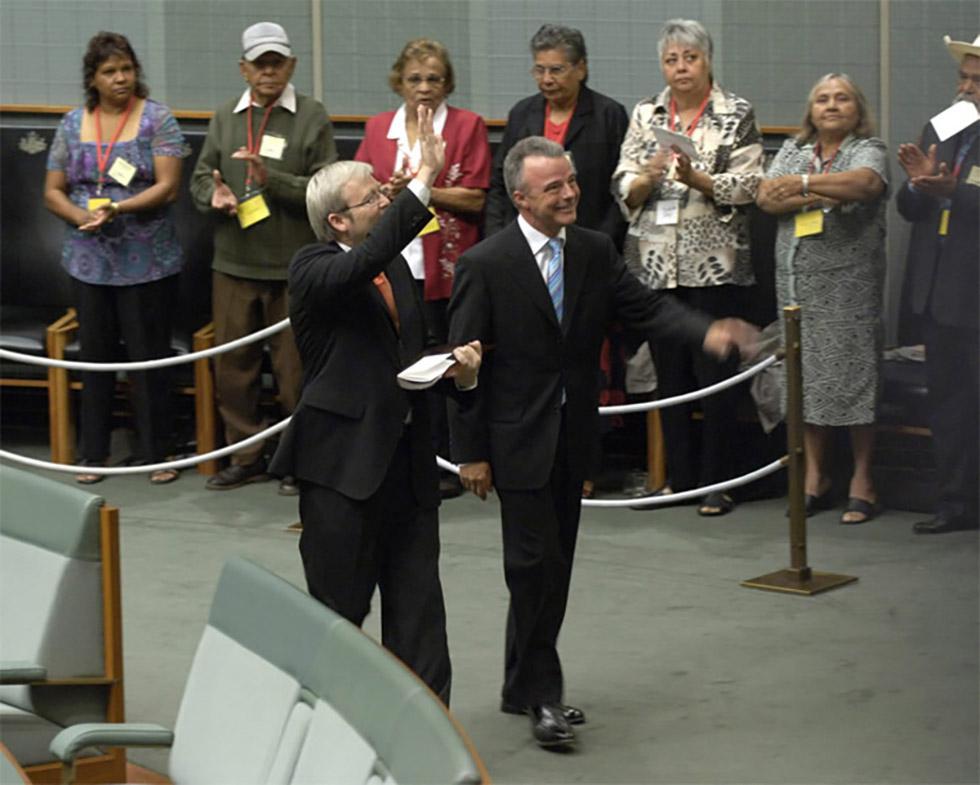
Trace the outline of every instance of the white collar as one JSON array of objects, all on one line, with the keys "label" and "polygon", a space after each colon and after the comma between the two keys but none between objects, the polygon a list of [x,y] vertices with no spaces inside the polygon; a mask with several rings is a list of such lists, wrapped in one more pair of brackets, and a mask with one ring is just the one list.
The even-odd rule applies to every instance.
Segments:
[{"label": "white collar", "polygon": [[[406,115],[406,107],[404,102],[396,111],[389,126],[387,134],[387,138],[397,140],[406,148],[408,147],[405,123]],[[447,104],[444,100],[436,109],[433,116],[433,124],[434,130],[437,134],[441,134],[444,128],[448,115],[448,108]]]},{"label": "white collar", "polygon": [[[273,105],[281,107],[295,115],[297,109],[296,92],[294,85],[290,82]],[[250,87],[245,90],[232,112],[239,113],[246,110],[249,105],[251,97],[251,89]],[[252,102],[255,107],[259,105]]]},{"label": "white collar", "polygon": [[[529,246],[533,254],[537,256],[552,238],[544,234],[534,227],[525,219],[523,215],[518,215],[517,223]],[[557,236],[563,247],[566,239],[566,228],[562,227]]]}]

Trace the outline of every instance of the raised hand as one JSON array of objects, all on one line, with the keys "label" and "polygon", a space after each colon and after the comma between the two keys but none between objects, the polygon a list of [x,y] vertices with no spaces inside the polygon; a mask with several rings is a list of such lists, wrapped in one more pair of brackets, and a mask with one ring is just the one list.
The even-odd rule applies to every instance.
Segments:
[{"label": "raised hand", "polygon": [[417,177],[431,187],[435,179],[441,171],[445,163],[445,140],[435,132],[433,124],[433,110],[429,107],[419,104],[418,109],[418,126],[419,134],[418,138],[421,154],[421,164]]},{"label": "raised hand", "polygon": [[658,186],[663,180],[670,166],[671,160],[671,152],[665,149],[660,149],[646,160],[642,166],[642,171],[641,176],[645,177],[653,187]]},{"label": "raised hand", "polygon": [[256,153],[250,153],[247,148],[241,147],[231,155],[231,158],[238,160],[244,160],[248,162],[250,176],[253,181],[258,183],[261,188],[265,186],[267,179],[267,169],[261,156]]},{"label": "raised hand", "polygon": [[231,216],[236,215],[237,211],[238,202],[237,198],[228,185],[224,183],[219,170],[213,170],[214,189],[211,202],[212,208]]}]

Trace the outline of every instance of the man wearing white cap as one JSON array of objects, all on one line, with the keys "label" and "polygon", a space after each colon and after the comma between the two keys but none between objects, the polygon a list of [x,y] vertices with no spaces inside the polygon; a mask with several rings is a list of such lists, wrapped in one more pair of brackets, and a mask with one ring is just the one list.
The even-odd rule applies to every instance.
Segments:
[{"label": "man wearing white cap", "polygon": [[[337,158],[331,123],[322,103],[297,93],[290,80],[296,64],[285,29],[274,22],[259,22],[244,30],[239,68],[247,86],[242,95],[219,108],[214,114],[190,184],[196,207],[215,216],[213,271],[213,314],[216,344],[223,344],[280,321],[288,315],[286,283],[288,265],[295,251],[316,239],[305,217],[305,190],[311,174]],[[263,343],[255,342],[215,357],[216,389],[229,445],[260,432],[266,425],[259,411]],[[281,407],[290,414],[297,403],[302,371],[292,332],[288,328],[267,339]],[[207,481],[208,490],[228,490],[266,479],[266,445],[258,443],[234,453],[231,464]],[[283,478],[278,491],[286,496],[298,493],[292,478]]]},{"label": "man wearing white cap", "polygon": [[932,519],[914,524],[916,534],[937,534],[978,527],[978,474],[978,433],[980,330],[978,319],[980,271],[980,126],[973,106],[980,107],[980,35],[973,42],[955,41],[946,36],[945,45],[959,65],[956,102],[967,102],[962,108],[965,126],[943,140],[934,121],[926,126],[919,144],[904,144],[899,147],[899,161],[909,177],[896,196],[900,214],[912,224],[904,295],[914,314],[919,317],[925,346],[930,412],[930,420],[939,484],[938,506]]}]

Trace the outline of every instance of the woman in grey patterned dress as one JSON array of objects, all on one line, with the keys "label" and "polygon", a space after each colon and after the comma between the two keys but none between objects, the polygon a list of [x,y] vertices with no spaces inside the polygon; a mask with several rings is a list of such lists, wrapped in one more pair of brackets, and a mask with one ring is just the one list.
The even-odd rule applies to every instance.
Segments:
[{"label": "woman in grey patterned dress", "polygon": [[806,469],[805,485],[807,514],[829,507],[831,480],[825,462],[831,427],[849,427],[854,461],[847,504],[840,523],[853,524],[868,522],[879,510],[870,471],[874,440],[874,424],[880,385],[881,314],[885,256],[885,208],[888,192],[887,150],[883,142],[873,136],[872,118],[861,90],[844,74],[827,74],[812,87],[802,128],[796,137],[786,141],[772,163],[757,196],[760,208],[779,217],[776,251],[777,295],[781,306],[801,305]]}]

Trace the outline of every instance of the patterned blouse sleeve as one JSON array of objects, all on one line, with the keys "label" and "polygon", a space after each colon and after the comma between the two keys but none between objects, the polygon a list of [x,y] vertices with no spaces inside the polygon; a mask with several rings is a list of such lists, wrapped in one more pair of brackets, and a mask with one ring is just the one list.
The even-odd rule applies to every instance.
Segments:
[{"label": "patterned blouse sleeve", "polygon": [[180,158],[187,157],[190,153],[190,149],[175,119],[169,109],[161,104],[153,104],[157,109],[154,123],[153,136],[151,142],[152,156],[157,157],[175,157]]},{"label": "patterned blouse sleeve", "polygon": [[875,136],[859,141],[855,146],[853,155],[850,162],[849,168],[853,169],[862,168],[869,168],[880,177],[887,188],[889,184],[889,167],[887,149],[883,141]]},{"label": "patterned blouse sleeve", "polygon": [[69,152],[66,127],[67,114],[61,121],[57,129],[49,151],[46,167],[48,171],[64,171],[68,169],[69,156]]},{"label": "patterned blouse sleeve", "polygon": [[738,205],[754,203],[763,171],[763,150],[761,133],[757,127],[753,110],[750,106],[739,123],[726,170],[713,175],[714,191],[713,201],[720,206]]},{"label": "patterned blouse sleeve", "polygon": [[626,220],[633,221],[641,214],[643,204],[631,209],[625,203],[631,184],[642,171],[642,166],[648,157],[648,133],[645,129],[644,107],[650,104],[649,99],[637,103],[633,110],[625,137],[621,147],[619,161],[612,178],[611,190]]},{"label": "patterned blouse sleeve", "polygon": [[798,173],[793,164],[797,148],[796,142],[792,139],[786,139],[780,149],[774,157],[765,175],[765,179],[774,179],[785,175]]}]

